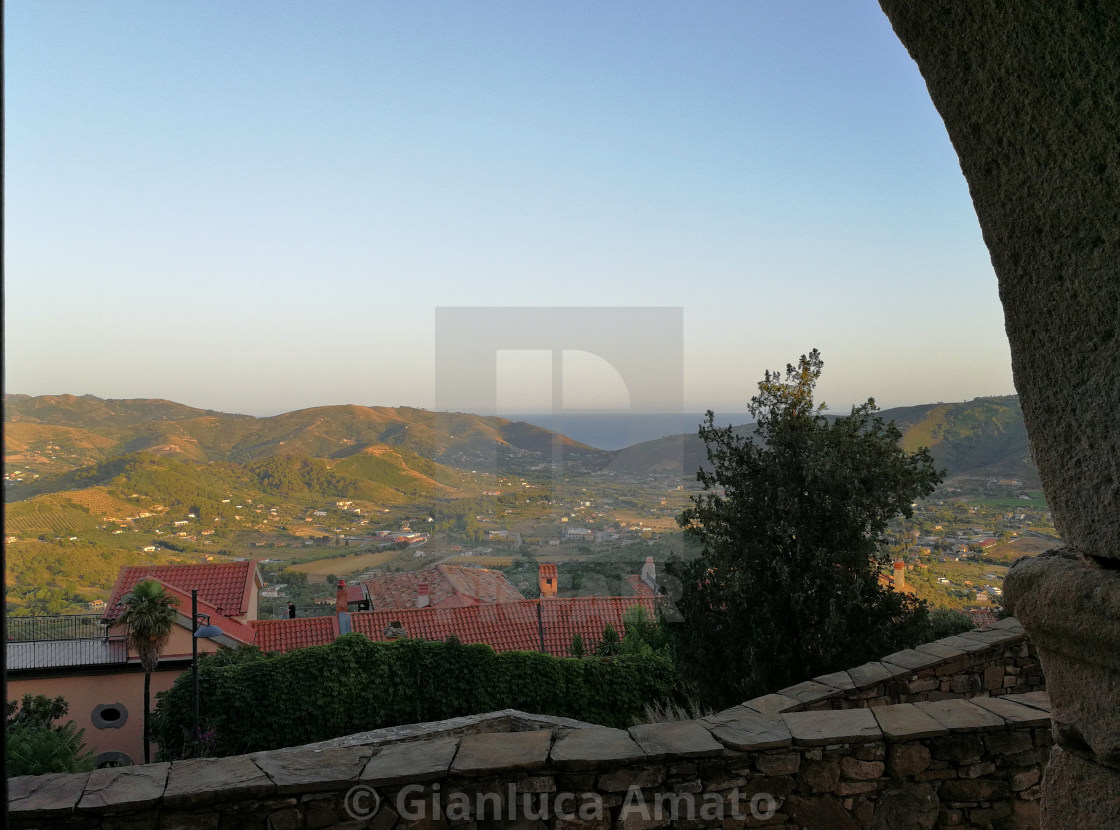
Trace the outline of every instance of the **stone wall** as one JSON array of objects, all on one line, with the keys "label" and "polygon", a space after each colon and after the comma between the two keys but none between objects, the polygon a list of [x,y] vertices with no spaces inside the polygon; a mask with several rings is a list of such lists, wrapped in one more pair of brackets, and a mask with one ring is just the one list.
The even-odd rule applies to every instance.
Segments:
[{"label": "stone wall", "polygon": [[221,759],[196,759],[67,775],[16,778],[9,781],[12,828],[152,828],[375,828],[383,830],[444,826],[473,830],[510,824],[538,829],[779,826],[809,830],[956,827],[1037,828],[1040,782],[1051,744],[1049,701],[1044,691],[1018,691],[1042,680],[1028,644],[1014,619],[996,627],[945,640],[764,696],[697,721],[640,725],[624,731],[513,711],[381,730],[307,746]]}]

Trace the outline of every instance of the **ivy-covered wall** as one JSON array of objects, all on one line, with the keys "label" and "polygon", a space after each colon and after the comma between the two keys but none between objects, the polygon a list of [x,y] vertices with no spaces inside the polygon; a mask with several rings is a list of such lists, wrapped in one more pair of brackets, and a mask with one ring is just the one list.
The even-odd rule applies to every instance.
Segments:
[{"label": "ivy-covered wall", "polygon": [[625,728],[641,715],[646,704],[671,697],[677,679],[672,665],[666,658],[650,654],[586,659],[557,658],[534,652],[494,652],[489,646],[410,639],[391,642],[373,642],[358,634],[342,636],[332,644],[224,665],[204,659],[199,668],[202,747],[190,747],[193,713],[191,672],[182,674],[172,689],[159,695],[152,734],[165,760],[196,755],[224,756],[308,743],[399,724],[420,723],[509,708]]}]

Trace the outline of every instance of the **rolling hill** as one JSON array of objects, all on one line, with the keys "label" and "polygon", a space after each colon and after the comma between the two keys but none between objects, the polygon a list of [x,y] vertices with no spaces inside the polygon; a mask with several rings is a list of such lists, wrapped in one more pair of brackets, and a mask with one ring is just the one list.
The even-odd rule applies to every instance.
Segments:
[{"label": "rolling hill", "polygon": [[[1040,487],[1037,472],[1030,455],[1025,426],[1017,396],[976,398],[969,402],[929,404],[883,410],[880,414],[886,421],[894,421],[903,434],[901,444],[911,452],[922,446],[928,447],[936,462],[947,470],[947,478],[995,476],[1021,479],[1027,489]],[[627,472],[654,470],[670,472],[683,468],[686,472],[697,470],[706,460],[703,442],[694,434],[683,434],[637,444],[619,451],[611,465],[612,469]],[[735,427],[740,434],[749,435],[753,428],[749,425]]]}]

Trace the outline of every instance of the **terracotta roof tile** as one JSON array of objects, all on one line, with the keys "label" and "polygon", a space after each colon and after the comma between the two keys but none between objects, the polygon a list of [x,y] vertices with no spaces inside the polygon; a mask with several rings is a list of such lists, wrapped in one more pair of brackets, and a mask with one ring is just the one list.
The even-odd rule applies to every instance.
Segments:
[{"label": "terracotta roof tile", "polygon": [[373,610],[417,608],[418,585],[427,582],[431,606],[520,601],[526,599],[505,577],[500,571],[463,566],[437,565],[416,572],[395,574],[381,574],[365,582]]},{"label": "terracotta roof tile", "polygon": [[113,621],[122,611],[117,605],[136,583],[146,578],[154,578],[167,585],[173,586],[189,595],[192,589],[198,589],[200,599],[212,606],[222,615],[231,617],[249,611],[250,587],[257,573],[257,562],[250,560],[240,562],[173,565],[127,566],[121,569],[107,605],[104,618]]},{"label": "terracotta roof tile", "polygon": [[293,649],[333,642],[339,635],[337,615],[326,617],[308,617],[292,619],[266,620],[251,621],[250,625],[256,632],[255,646],[266,652],[285,652]]},{"label": "terracotta roof tile", "polygon": [[[465,643],[486,643],[498,651],[521,650],[540,651],[540,627],[544,629],[545,650],[555,656],[568,656],[573,635],[579,632],[589,650],[600,640],[606,623],[613,625],[621,636],[625,633],[622,619],[626,609],[638,604],[653,616],[657,600],[652,597],[593,597],[589,598],[566,598],[478,604],[464,606],[398,609],[351,613],[352,629],[376,641],[386,640],[385,631],[393,621],[401,623],[409,637],[441,641],[453,634]],[[330,641],[337,633],[329,637],[323,621],[336,621],[334,617],[254,622],[252,626],[257,630],[257,645],[267,651],[284,651]]]}]

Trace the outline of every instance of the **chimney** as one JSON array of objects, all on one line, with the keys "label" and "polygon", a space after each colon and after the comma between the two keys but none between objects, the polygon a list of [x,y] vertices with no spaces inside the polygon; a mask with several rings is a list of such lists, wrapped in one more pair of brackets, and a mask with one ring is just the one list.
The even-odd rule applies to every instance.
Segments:
[{"label": "chimney", "polygon": [[553,563],[541,563],[539,566],[539,589],[541,598],[555,598],[557,595],[557,564]]},{"label": "chimney", "polygon": [[905,563],[901,560],[895,560],[894,565],[894,590],[899,591],[906,591],[905,576]]},{"label": "chimney", "polygon": [[345,580],[340,579],[337,585],[336,598],[336,611],[338,619],[340,634],[347,634],[352,632],[349,610],[348,612],[348,591]]},{"label": "chimney", "polygon": [[641,570],[640,578],[649,588],[655,592],[657,591],[656,574],[656,567],[652,556],[647,556],[646,561]]},{"label": "chimney", "polygon": [[424,608],[430,606],[429,585],[428,581],[423,581],[418,584],[417,589],[418,595],[416,608]]}]

